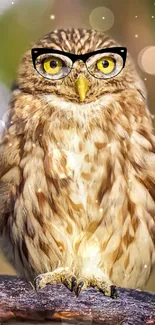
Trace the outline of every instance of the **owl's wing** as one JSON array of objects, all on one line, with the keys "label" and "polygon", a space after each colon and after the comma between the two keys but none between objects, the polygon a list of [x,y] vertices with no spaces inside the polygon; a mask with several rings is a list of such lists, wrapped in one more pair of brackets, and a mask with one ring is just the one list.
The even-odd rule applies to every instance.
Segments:
[{"label": "owl's wing", "polygon": [[21,135],[11,135],[7,136],[7,131],[2,143],[0,145],[0,235],[1,237],[7,225],[9,216],[13,213],[14,205],[16,198],[21,179],[21,172],[19,166],[20,159],[20,155]]}]

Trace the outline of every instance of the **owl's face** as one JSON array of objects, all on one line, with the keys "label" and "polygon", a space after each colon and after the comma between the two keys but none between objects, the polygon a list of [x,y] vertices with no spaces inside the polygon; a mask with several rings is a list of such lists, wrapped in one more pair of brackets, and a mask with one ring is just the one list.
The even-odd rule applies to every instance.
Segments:
[{"label": "owl's face", "polygon": [[[118,47],[118,44],[103,33],[98,31],[81,29],[67,29],[65,30],[57,30],[48,34],[36,44],[34,46],[34,66],[32,60],[31,51],[28,51],[23,57],[19,68],[18,81],[19,88],[27,92],[34,94],[55,96],[59,97],[63,101],[82,104],[93,102],[101,98],[106,94],[110,94],[120,92],[126,89],[135,89],[145,96],[144,88],[128,55],[125,66],[123,66],[125,62],[121,53],[114,53],[110,48]],[[63,51],[74,54],[84,54],[95,51],[102,50],[106,49],[106,53],[98,53],[87,58],[86,62],[79,60],[73,60],[68,56],[63,54]],[[35,48],[41,48],[42,53],[35,53]],[[54,49],[53,54],[51,49]]]}]

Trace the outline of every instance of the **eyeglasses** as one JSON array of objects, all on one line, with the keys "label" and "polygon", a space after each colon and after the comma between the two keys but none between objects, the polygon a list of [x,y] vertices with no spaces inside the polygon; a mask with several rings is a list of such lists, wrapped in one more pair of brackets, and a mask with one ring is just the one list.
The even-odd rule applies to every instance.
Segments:
[{"label": "eyeglasses", "polygon": [[72,71],[74,63],[78,60],[82,60],[85,64],[88,71],[92,76],[98,79],[107,79],[112,78],[116,76],[121,72],[125,65],[127,53],[127,49],[124,47],[110,47],[112,48],[107,48],[84,54],[74,54],[54,49],[46,48],[34,48],[30,51],[32,51],[32,59],[34,67],[39,74],[43,77],[47,79],[56,80],[64,78]]}]

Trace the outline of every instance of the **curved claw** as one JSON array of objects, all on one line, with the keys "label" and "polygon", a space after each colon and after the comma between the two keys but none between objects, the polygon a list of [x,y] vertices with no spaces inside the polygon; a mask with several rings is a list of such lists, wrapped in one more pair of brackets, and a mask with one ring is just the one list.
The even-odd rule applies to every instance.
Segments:
[{"label": "curved claw", "polygon": [[80,293],[82,288],[83,288],[84,284],[84,281],[82,281],[78,283],[76,290],[74,290],[76,296],[78,297]]},{"label": "curved claw", "polygon": [[38,275],[34,280],[34,285],[35,291],[39,291],[37,290],[41,289],[40,283],[42,279],[40,275]]},{"label": "curved claw", "polygon": [[118,294],[116,288],[116,286],[112,285],[111,288],[111,296],[109,296],[113,299],[117,299],[118,298]]},{"label": "curved claw", "polygon": [[72,293],[74,291],[77,285],[77,280],[75,276],[70,276],[66,278],[65,279],[63,282],[63,283]]},{"label": "curved claw", "polygon": [[74,291],[77,285],[77,281],[76,277],[72,277],[72,282],[71,291]]}]

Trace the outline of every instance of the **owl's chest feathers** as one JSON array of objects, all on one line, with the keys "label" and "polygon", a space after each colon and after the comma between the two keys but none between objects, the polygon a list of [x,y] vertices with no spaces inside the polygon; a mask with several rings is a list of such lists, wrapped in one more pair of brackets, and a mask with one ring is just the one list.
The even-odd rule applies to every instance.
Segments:
[{"label": "owl's chest feathers", "polygon": [[[124,231],[132,236],[141,221],[147,224],[147,213],[151,214],[149,227],[155,227],[152,217],[155,209],[155,202],[149,190],[151,186],[149,179],[149,167],[147,171],[147,157],[146,157],[144,170],[142,167],[144,155],[141,145],[138,146],[136,138],[135,146],[136,150],[130,151],[127,148],[128,143],[125,139],[121,141],[114,136],[109,140],[106,133],[100,129],[95,128],[87,137],[84,130],[79,134],[74,131],[72,135],[65,131],[61,136],[62,141],[57,137],[58,143],[51,155],[52,162],[51,175],[57,182],[59,195],[56,191],[52,195],[58,210],[65,218],[68,216],[74,220],[76,226],[86,230],[90,223],[97,222],[94,226],[97,230],[98,224],[102,219],[104,225],[108,228],[110,232],[124,227]],[[131,223],[131,228],[127,226]],[[137,167],[139,163],[139,170]]]},{"label": "owl's chest feathers", "polygon": [[[99,219],[105,206],[105,201],[104,196],[107,197],[108,193],[112,193],[111,204],[115,202],[112,187],[114,183],[116,188],[120,186],[124,196],[124,189],[122,183],[121,185],[122,180],[120,176],[123,172],[122,169],[124,164],[122,156],[116,141],[109,143],[105,133],[98,129],[94,129],[90,135],[86,137],[84,130],[79,136],[77,133],[73,133],[69,138],[65,131],[63,136],[61,133],[61,139],[64,138],[63,142],[58,139],[57,146],[52,152],[52,176],[57,179],[59,190],[59,196],[55,197],[57,202],[59,201],[62,208],[62,201],[64,202],[63,208],[67,211],[69,206],[76,214],[86,215],[85,221],[96,219]],[[106,206],[109,202],[110,198],[107,199]],[[66,202],[62,199],[66,197]],[[117,195],[116,196],[116,200],[118,200]],[[126,182],[124,177],[123,181]]]},{"label": "owl's chest feathers", "polygon": [[[60,149],[60,159],[58,165],[59,172],[57,175],[58,179],[60,179],[60,185],[62,182],[62,196],[64,192],[63,180],[67,180],[68,184],[66,188],[67,189],[71,205],[72,203],[75,209],[79,208],[86,212],[87,211],[88,203],[90,204],[91,199],[93,200],[92,203],[94,203],[94,199],[97,194],[96,192],[99,186],[102,172],[102,167],[100,163],[100,154],[97,148],[97,144],[91,142],[88,140],[86,144],[80,138],[76,136],[71,141],[67,149]],[[94,198],[90,198],[90,193],[93,186]],[[57,163],[55,159],[52,164]]]}]

